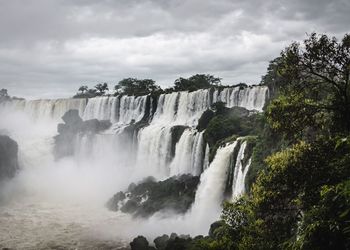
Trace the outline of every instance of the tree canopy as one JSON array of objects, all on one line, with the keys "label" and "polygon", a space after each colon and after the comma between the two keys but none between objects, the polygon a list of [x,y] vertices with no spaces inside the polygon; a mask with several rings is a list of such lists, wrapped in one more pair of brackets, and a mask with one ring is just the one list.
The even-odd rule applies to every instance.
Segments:
[{"label": "tree canopy", "polygon": [[174,85],[174,90],[177,91],[186,91],[184,90],[194,91],[200,89],[207,88],[218,85],[221,83],[221,79],[208,74],[197,74],[187,78],[183,78],[181,77],[175,80]]},{"label": "tree canopy", "polygon": [[[271,62],[263,82],[275,88],[277,94],[268,107],[266,115],[269,129],[278,135],[280,142],[273,142],[281,148],[265,159],[266,166],[258,175],[249,195],[244,197],[232,204],[225,204],[223,217],[231,231],[229,235],[235,243],[232,249],[350,249],[350,202],[349,179],[350,175],[349,84],[350,60],[350,36],[346,35],[339,43],[337,39],[313,33],[303,44],[293,43],[282,52],[280,57]],[[262,148],[257,148],[259,155],[265,157]],[[263,135],[260,140],[264,142],[271,140]],[[283,139],[287,144],[286,149],[280,146]]]},{"label": "tree canopy", "polygon": [[[330,38],[325,35],[319,35],[312,33],[309,38],[305,40],[303,46],[297,43],[291,45],[282,52],[277,64],[278,78],[275,82],[282,92],[280,98],[274,101],[268,112],[271,118],[272,126],[276,128],[282,127],[286,129],[293,130],[297,127],[319,129],[327,118],[330,125],[322,128],[350,133],[350,89],[349,85],[350,77],[350,35],[345,35],[343,39],[339,42],[336,38]],[[280,124],[284,122],[279,116],[283,115],[292,117],[283,120],[292,121],[290,128],[287,124]],[[299,119],[302,117],[301,112],[305,119]],[[305,121],[308,126],[304,126]],[[305,117],[306,113],[309,117]]]},{"label": "tree canopy", "polygon": [[119,81],[117,85],[115,86],[116,94],[120,94],[133,95],[138,96],[145,95],[156,92],[156,91],[160,91],[162,89],[157,85],[156,85],[155,81],[151,79],[144,79],[130,78],[126,78],[120,81]]}]

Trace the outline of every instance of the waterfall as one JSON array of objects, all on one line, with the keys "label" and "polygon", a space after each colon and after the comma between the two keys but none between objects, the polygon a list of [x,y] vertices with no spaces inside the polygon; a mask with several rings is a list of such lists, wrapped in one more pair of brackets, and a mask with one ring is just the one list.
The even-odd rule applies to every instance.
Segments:
[{"label": "waterfall", "polygon": [[105,120],[109,120],[114,123],[127,124],[134,120],[135,122],[140,121],[143,117],[145,113],[146,109],[146,104],[147,96],[141,96],[137,97],[133,96],[123,96],[121,97],[102,97],[90,98],[83,115],[83,120],[94,119]]},{"label": "waterfall", "polygon": [[[188,213],[170,220],[168,216],[161,225],[157,217],[152,217],[147,221],[163,230],[162,224],[171,229],[185,228],[193,233],[206,234],[210,224],[219,218],[221,211],[221,202],[226,198],[227,190],[232,190],[232,196],[236,197],[245,192],[244,182],[251,163],[247,156],[249,145],[241,139],[217,149],[213,161],[209,163],[210,149],[204,138],[205,131],[197,131],[196,126],[201,115],[216,101],[224,101],[227,107],[239,106],[262,111],[267,93],[267,87],[235,88],[206,89],[190,92],[186,91],[163,94],[157,97],[149,96],[120,96],[114,97],[106,96],[86,99],[28,100],[13,100],[0,102],[0,129],[11,135],[18,142],[21,171],[13,184],[14,189],[21,191],[19,204],[29,199],[28,205],[9,209],[10,217],[4,213],[6,226],[16,223],[19,230],[15,237],[21,238],[23,225],[26,229],[32,222],[27,220],[14,220],[13,211],[21,215],[25,219],[30,212],[44,211],[35,215],[42,225],[41,217],[51,223],[56,218],[63,218],[69,222],[54,228],[59,233],[64,229],[64,235],[75,235],[75,229],[86,228],[85,223],[95,216],[100,216],[107,212],[113,217],[106,218],[91,226],[93,235],[96,231],[96,225],[108,225],[108,232],[121,232],[111,229],[109,222],[115,221],[123,229],[130,221],[120,222],[115,217],[129,217],[106,210],[103,206],[107,200],[119,191],[127,189],[131,182],[137,183],[149,175],[159,180],[163,180],[173,175],[190,174],[200,176],[200,181],[193,204]],[[112,121],[112,128],[97,133],[93,132],[68,134],[64,141],[73,148],[74,154],[54,161],[53,152],[58,123],[62,123],[61,118],[69,109],[77,109],[83,120],[95,119]],[[98,205],[98,212],[84,214],[84,209]],[[59,217],[55,213],[67,205]],[[30,194],[27,199],[22,199],[22,193]],[[42,234],[44,238],[50,239],[50,235]],[[46,210],[45,203],[53,207]],[[76,206],[77,213],[71,213]],[[139,226],[140,221],[132,221]],[[135,232],[135,225],[130,231]],[[230,183],[226,182],[229,177]]]},{"label": "waterfall", "polygon": [[243,107],[249,110],[253,110],[262,111],[268,94],[268,88],[264,86],[258,86],[242,88],[238,86],[233,88],[224,88],[220,93],[219,90],[215,90],[213,94],[213,103],[220,101],[226,103],[227,107],[231,108],[235,106]]},{"label": "waterfall", "polygon": [[191,154],[191,162],[193,171],[192,174],[195,175],[199,175],[202,173],[204,164],[204,157],[203,153],[204,147],[204,139],[203,134],[204,136],[204,131],[200,132],[197,132],[196,136],[195,137],[193,146]]},{"label": "waterfall", "polygon": [[190,174],[195,175],[200,175],[202,171],[203,161],[203,132],[197,132],[193,129],[186,129],[183,133],[179,141],[176,145],[175,157],[174,158],[170,165],[170,175]]},{"label": "waterfall", "polygon": [[[241,106],[248,109],[262,111],[269,88],[262,86],[253,87],[228,87],[213,89],[203,89],[191,92],[185,91],[162,94],[157,98],[148,96],[121,96],[113,97],[107,96],[83,99],[36,100],[32,101],[20,100],[13,100],[0,103],[0,107],[8,109],[23,111],[36,119],[51,119],[58,123],[63,114],[70,109],[77,109],[84,120],[92,119],[109,120],[113,123],[112,128],[104,133],[110,135],[100,136],[99,140],[104,140],[108,143],[108,136],[118,135],[113,147],[115,152],[121,154],[120,148],[127,143],[124,137],[122,141],[118,136],[122,135],[129,124],[133,121],[137,122],[148,115],[148,126],[138,129],[133,135],[134,146],[128,149],[133,149],[135,166],[133,171],[141,176],[148,175],[153,175],[160,178],[164,178],[170,175],[189,173],[198,175],[209,166],[209,146],[204,144],[203,132],[198,132],[195,128],[202,113],[209,108],[213,102],[221,101],[226,103],[227,107]],[[188,127],[176,143],[172,137],[172,127],[180,125]],[[242,186],[237,187],[238,192],[242,192]],[[148,104],[157,101],[157,105],[153,106]],[[175,155],[170,151],[174,149],[175,143]],[[86,143],[83,139],[77,143]],[[237,185],[241,179],[237,177]],[[248,166],[240,167],[245,170]],[[121,143],[121,147],[120,146],[116,143]],[[93,151],[98,149],[90,149]]]},{"label": "waterfall", "polygon": [[218,219],[221,211],[221,203],[224,198],[225,183],[227,178],[228,170],[231,164],[232,155],[234,150],[238,143],[237,139],[235,142],[219,148],[215,156],[208,169],[205,170],[201,176],[199,185],[196,193],[195,200],[191,210],[190,214],[198,219],[198,224],[203,220],[210,223]]},{"label": "waterfall", "polygon": [[141,120],[145,114],[146,110],[146,106],[147,96],[141,96],[137,97],[133,96],[122,96],[120,100],[120,107],[118,123],[127,124],[131,122],[133,120],[136,122]]},{"label": "waterfall", "polygon": [[249,159],[247,164],[244,167],[244,163],[243,161],[245,156],[245,152],[247,145],[247,141],[244,141],[241,145],[236,159],[236,163],[234,168],[234,172],[232,190],[232,194],[233,198],[234,198],[238,197],[244,193],[245,193],[245,180],[249,167],[251,163],[251,159]]},{"label": "waterfall", "polygon": [[84,111],[83,118],[85,120],[93,119],[104,120],[110,120],[111,118],[111,114],[112,106],[114,110],[114,107],[118,99],[115,97],[98,97],[94,98],[90,98]]},{"label": "waterfall", "polygon": [[138,135],[138,143],[137,162],[136,167],[139,171],[138,172],[144,176],[152,175],[156,177],[164,177],[168,176],[169,172],[168,165],[170,163],[171,155],[171,127],[157,126],[152,126],[144,127]]},{"label": "waterfall", "polygon": [[205,151],[203,163],[203,171],[207,169],[209,166],[209,160],[210,150],[208,142],[205,147]]},{"label": "waterfall", "polygon": [[39,100],[21,100],[13,99],[15,100],[6,101],[0,104],[5,111],[10,113],[15,112],[22,112],[26,114],[32,118],[36,120],[40,119],[45,120],[52,120],[59,121],[62,116],[63,116],[65,112],[71,109],[77,109],[81,115],[82,115],[86,106],[86,99],[61,99],[45,100],[47,99]]},{"label": "waterfall", "polygon": [[[249,110],[255,110],[262,111],[268,92],[268,88],[264,86],[256,86],[252,87],[227,87],[220,90],[216,88],[213,92],[209,89],[203,89],[191,92],[185,91],[162,94],[159,97],[158,104],[153,116],[151,124],[176,125],[182,125],[195,126],[202,113],[211,106],[212,103],[219,101],[225,102],[227,107],[231,107],[238,106],[247,108]],[[4,102],[0,104],[3,107],[9,108],[26,112],[36,118],[42,118],[59,119],[64,113],[70,109],[77,109],[82,117],[86,120],[89,119],[110,120],[114,123],[128,124],[133,120],[138,121],[142,119],[146,112],[146,108],[147,96],[125,96],[111,97],[105,96],[86,99],[65,99],[43,100],[24,100],[16,99]]]},{"label": "waterfall", "polygon": [[[209,89],[204,89],[191,92],[186,91],[176,92],[160,95],[157,107],[149,126],[140,130],[138,138],[139,141],[138,146],[139,150],[137,159],[144,159],[148,166],[153,161],[156,168],[162,168],[163,174],[170,170],[171,174],[191,173],[196,174],[200,173],[203,169],[204,155],[202,151],[203,147],[203,138],[197,137],[198,140],[197,147],[202,150],[194,150],[201,155],[193,155],[193,146],[196,133],[187,129],[181,138],[176,148],[175,157],[170,166],[168,166],[170,157],[169,153],[163,151],[172,146],[171,135],[171,127],[177,125],[184,125],[192,127],[196,126],[202,113],[209,108],[213,102],[220,101],[225,102],[228,107],[238,106],[261,111],[264,105],[268,89],[262,86],[250,87],[241,89],[240,87],[228,88],[212,91]],[[150,144],[152,148],[158,150],[149,150]],[[209,158],[209,152],[205,155]],[[163,163],[163,167],[157,166]]]}]

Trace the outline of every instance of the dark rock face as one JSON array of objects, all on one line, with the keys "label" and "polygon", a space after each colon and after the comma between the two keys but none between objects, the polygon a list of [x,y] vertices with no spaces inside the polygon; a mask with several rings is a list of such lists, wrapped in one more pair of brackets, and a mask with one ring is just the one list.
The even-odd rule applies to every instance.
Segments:
[{"label": "dark rock face", "polygon": [[69,110],[62,116],[62,120],[63,120],[65,124],[73,125],[82,123],[83,121],[79,115],[79,111],[77,110]]},{"label": "dark rock face", "polygon": [[18,144],[13,140],[9,137],[4,135],[0,135],[0,181],[6,179],[12,178],[15,174],[18,169]]},{"label": "dark rock face", "polygon": [[178,125],[171,127],[171,157],[173,158],[175,156],[176,144],[180,139],[182,135],[185,130],[185,129],[189,128],[188,126]]},{"label": "dark rock face", "polygon": [[172,212],[179,213],[185,213],[190,207],[194,200],[197,187],[200,177],[188,175],[180,175],[182,176],[177,176],[158,182],[151,177],[136,185],[130,185],[127,191],[123,192],[119,192],[112,197],[106,204],[108,208],[114,211],[118,211],[119,210],[123,212],[132,214],[133,216],[148,217],[159,211],[171,210]]},{"label": "dark rock face", "polygon": [[208,125],[210,121],[215,115],[215,114],[212,110],[208,109],[207,110],[203,112],[203,113],[199,119],[198,121],[197,130],[201,132],[202,131],[207,128]]},{"label": "dark rock face", "polygon": [[111,126],[111,121],[107,120],[100,121],[96,119],[86,120],[88,121],[83,121],[79,115],[79,110],[69,110],[63,115],[62,120],[65,122],[58,124],[57,129],[59,135],[55,136],[54,154],[56,159],[63,158],[61,157],[69,156],[74,154],[74,144],[73,142],[79,134],[95,134],[107,129]]}]

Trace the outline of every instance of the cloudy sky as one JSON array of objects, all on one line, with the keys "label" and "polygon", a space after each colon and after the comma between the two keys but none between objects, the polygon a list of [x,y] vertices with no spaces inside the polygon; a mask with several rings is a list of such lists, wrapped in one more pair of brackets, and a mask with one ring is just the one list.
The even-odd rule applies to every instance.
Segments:
[{"label": "cloudy sky", "polygon": [[314,31],[340,37],[350,31],[350,0],[248,0],[244,1],[228,0],[0,0],[0,88],[7,88],[10,94],[30,98],[66,97],[72,95],[81,84],[93,86],[99,82],[107,82],[113,85],[125,77],[152,78],[162,86],[171,85],[175,79],[181,76],[186,77],[196,73],[209,73],[222,78],[225,84],[234,84],[239,82],[258,83],[265,72],[269,60],[278,56],[281,50],[293,41],[299,41],[305,38],[307,33]]}]

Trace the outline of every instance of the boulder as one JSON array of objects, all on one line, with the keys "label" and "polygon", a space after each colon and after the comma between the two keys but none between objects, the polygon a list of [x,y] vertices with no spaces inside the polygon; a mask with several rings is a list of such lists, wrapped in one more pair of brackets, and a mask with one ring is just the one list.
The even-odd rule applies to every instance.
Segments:
[{"label": "boulder", "polygon": [[12,178],[15,174],[18,169],[18,144],[13,140],[9,137],[5,135],[0,135],[0,181],[6,179]]},{"label": "boulder", "polygon": [[72,110],[68,110],[62,117],[62,120],[67,124],[79,124],[83,122],[83,121],[79,115],[79,111],[74,109],[70,109]]},{"label": "boulder", "polygon": [[54,137],[55,142],[54,149],[54,154],[56,159],[63,158],[61,157],[69,156],[74,154],[74,143],[72,143],[78,134],[82,134],[86,133],[92,135],[100,132],[107,129],[113,124],[108,120],[102,120],[102,121],[95,119],[84,121],[82,119],[79,115],[79,110],[68,110],[62,117],[63,123],[58,124],[57,129],[58,135]]},{"label": "boulder", "polygon": [[194,200],[196,191],[199,181],[199,176],[183,175],[180,176],[175,176],[162,181],[157,181],[152,177],[148,177],[138,184],[131,184],[125,192],[119,192],[112,197],[107,203],[106,206],[113,211],[120,211],[131,214],[136,217],[148,217],[159,211],[171,211],[177,213],[185,213],[190,207]]},{"label": "boulder", "polygon": [[103,120],[101,121],[97,119],[91,119],[83,122],[82,123],[80,129],[83,132],[97,133],[99,132],[107,129],[112,125],[110,121],[108,120]]}]

